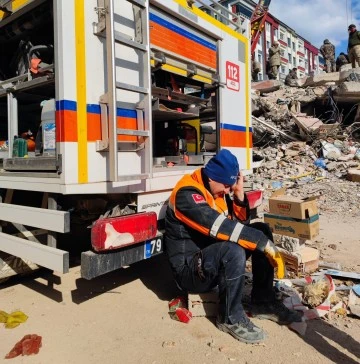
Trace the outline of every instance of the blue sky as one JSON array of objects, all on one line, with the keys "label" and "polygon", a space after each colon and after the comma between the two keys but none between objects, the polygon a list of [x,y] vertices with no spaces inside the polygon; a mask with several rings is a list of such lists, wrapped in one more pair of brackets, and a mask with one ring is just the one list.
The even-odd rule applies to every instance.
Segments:
[{"label": "blue sky", "polygon": [[336,56],[341,52],[347,53],[347,46],[348,34],[347,29],[349,24],[354,23],[360,32],[360,0],[271,0],[270,9],[270,13],[289,26],[315,46],[319,48],[323,44],[323,40],[327,38],[336,46]]}]

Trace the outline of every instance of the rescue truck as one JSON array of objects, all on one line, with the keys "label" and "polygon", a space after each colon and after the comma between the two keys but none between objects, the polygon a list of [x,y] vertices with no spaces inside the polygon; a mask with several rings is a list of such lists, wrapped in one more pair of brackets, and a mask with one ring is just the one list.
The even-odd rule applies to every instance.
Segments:
[{"label": "rescue truck", "polygon": [[0,206],[0,269],[2,278],[40,266],[62,273],[69,272],[70,257],[81,253],[81,277],[90,279],[163,252],[162,228],[168,198],[173,187],[181,177],[204,165],[220,148],[228,148],[238,159],[244,174],[252,172],[252,141],[250,83],[250,26],[248,21],[234,21],[230,12],[216,3],[197,8],[192,0],[6,0],[0,2],[0,155],[2,163],[0,174],[1,201]]}]

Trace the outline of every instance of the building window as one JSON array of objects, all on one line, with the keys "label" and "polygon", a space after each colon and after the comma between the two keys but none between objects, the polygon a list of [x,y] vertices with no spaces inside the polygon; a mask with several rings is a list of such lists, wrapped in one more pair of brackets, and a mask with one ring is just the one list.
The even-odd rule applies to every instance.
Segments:
[{"label": "building window", "polygon": [[261,65],[262,63],[262,55],[260,54],[258,54],[258,61]]},{"label": "building window", "polygon": [[298,50],[303,53],[304,53],[304,45],[303,41],[299,40],[298,41]]},{"label": "building window", "polygon": [[295,42],[292,42],[292,48],[294,52],[296,49]]},{"label": "building window", "polygon": [[286,69],[285,70],[285,66],[282,65],[281,68],[281,73],[285,73]]},{"label": "building window", "polygon": [[283,42],[285,38],[285,34],[280,31],[280,38]]},{"label": "building window", "polygon": [[297,58],[293,57],[293,65],[296,66],[296,59]]},{"label": "building window", "polygon": [[289,54],[288,52],[288,59],[290,63],[292,58],[291,53],[290,52]]},{"label": "building window", "polygon": [[271,31],[271,24],[267,22],[266,23],[266,31],[269,32]]},{"label": "building window", "polygon": [[264,80],[263,79],[262,73],[258,73],[258,80],[260,81]]},{"label": "building window", "polygon": [[277,40],[278,36],[278,29],[274,29],[274,36]]},{"label": "building window", "polygon": [[280,54],[283,58],[285,55],[285,50],[281,48],[280,50]]},{"label": "building window", "polygon": [[271,48],[270,47],[270,42],[268,41],[267,40],[266,45],[267,49]]},{"label": "building window", "polygon": [[287,41],[288,47],[291,47],[291,40],[288,36]]}]

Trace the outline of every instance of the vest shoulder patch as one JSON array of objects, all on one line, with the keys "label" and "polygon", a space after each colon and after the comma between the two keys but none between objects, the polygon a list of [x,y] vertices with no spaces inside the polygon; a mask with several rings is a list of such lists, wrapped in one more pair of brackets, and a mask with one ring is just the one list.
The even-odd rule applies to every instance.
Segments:
[{"label": "vest shoulder patch", "polygon": [[202,195],[198,194],[192,194],[192,197],[195,203],[198,204],[202,203],[206,203],[206,201],[204,197]]}]

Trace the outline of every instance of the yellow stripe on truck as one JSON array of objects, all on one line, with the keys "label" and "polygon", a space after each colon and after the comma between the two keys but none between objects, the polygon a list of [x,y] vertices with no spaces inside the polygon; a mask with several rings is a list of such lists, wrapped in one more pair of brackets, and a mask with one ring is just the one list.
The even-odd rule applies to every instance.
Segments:
[{"label": "yellow stripe on truck", "polygon": [[[17,11],[24,6],[33,1],[34,0],[12,0],[11,2],[11,6],[9,7],[7,6],[8,9],[13,13]],[[0,10],[0,20],[4,19],[9,14],[2,10]],[[8,5],[9,4],[5,3],[4,6]]]},{"label": "yellow stripe on truck", "polygon": [[86,77],[85,34],[85,0],[75,0],[75,36],[76,58],[76,73],[77,77],[76,81],[77,89],[77,122],[78,144],[78,183],[88,183],[88,175],[87,130],[87,120],[86,97]]}]

